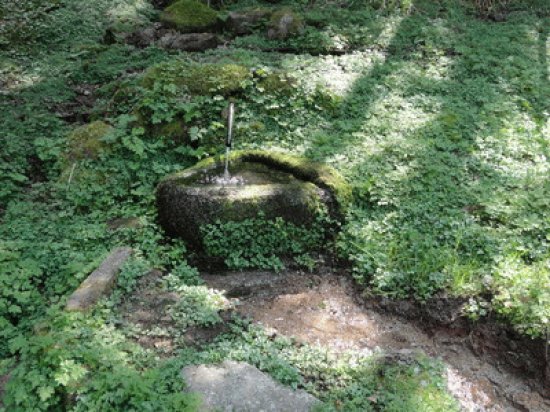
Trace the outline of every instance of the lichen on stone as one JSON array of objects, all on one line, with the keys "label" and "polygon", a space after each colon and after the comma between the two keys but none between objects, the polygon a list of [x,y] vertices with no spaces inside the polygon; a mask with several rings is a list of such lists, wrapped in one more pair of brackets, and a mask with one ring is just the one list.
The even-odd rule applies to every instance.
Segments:
[{"label": "lichen on stone", "polygon": [[195,0],[179,0],[167,7],[160,16],[160,20],[167,25],[173,27],[182,32],[190,33],[210,30],[216,28],[219,22],[218,17],[218,13],[207,5]]}]

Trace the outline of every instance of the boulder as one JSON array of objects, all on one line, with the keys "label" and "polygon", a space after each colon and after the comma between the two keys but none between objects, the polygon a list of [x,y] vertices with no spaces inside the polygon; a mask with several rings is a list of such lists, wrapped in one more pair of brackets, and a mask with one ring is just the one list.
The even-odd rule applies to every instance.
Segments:
[{"label": "boulder", "polygon": [[157,187],[157,204],[160,223],[169,235],[184,239],[194,250],[203,250],[201,227],[218,221],[225,222],[255,218],[261,213],[267,219],[281,218],[298,226],[313,225],[321,210],[328,210],[335,219],[342,217],[338,192],[342,194],[348,190],[346,185],[331,168],[298,158],[256,151],[235,152],[231,158],[230,167],[231,179],[224,179],[223,159],[208,159],[191,168],[167,177]]},{"label": "boulder", "polygon": [[307,412],[320,405],[320,401],[316,398],[303,390],[294,390],[284,386],[252,365],[242,362],[226,361],[219,365],[194,365],[185,367],[182,372],[189,392],[195,392],[202,396],[203,403],[200,411],[225,411],[229,412],[238,411],[291,412]]},{"label": "boulder", "polygon": [[302,32],[304,28],[304,23],[302,18],[292,11],[287,9],[282,9],[272,14],[267,33],[267,38],[274,40],[283,40],[287,38],[298,34]]},{"label": "boulder", "polygon": [[236,35],[241,35],[250,34],[254,29],[258,27],[267,19],[268,19],[271,13],[269,10],[261,9],[252,9],[254,10],[249,10],[234,12],[230,12],[226,21],[227,28]]},{"label": "boulder", "polygon": [[155,43],[159,39],[161,27],[159,23],[153,25],[136,31],[128,35],[126,39],[127,42],[137,47],[144,48],[149,46]]},{"label": "boulder", "polygon": [[196,0],[179,0],[167,7],[162,13],[160,17],[161,22],[168,26],[185,33],[204,32],[216,29],[219,25],[218,13],[207,5]]},{"label": "boulder", "polygon": [[219,43],[218,37],[214,34],[210,33],[192,33],[186,34],[170,31],[160,38],[157,44],[161,47],[171,49],[194,52],[201,51],[217,47]]}]

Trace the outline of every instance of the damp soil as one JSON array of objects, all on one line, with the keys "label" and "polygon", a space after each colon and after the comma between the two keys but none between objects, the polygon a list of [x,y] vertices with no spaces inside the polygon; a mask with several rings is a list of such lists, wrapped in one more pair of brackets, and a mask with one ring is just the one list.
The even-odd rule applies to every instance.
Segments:
[{"label": "damp soil", "polygon": [[[391,355],[406,356],[420,352],[443,361],[447,367],[448,390],[456,397],[465,411],[479,412],[524,411],[542,412],[550,410],[550,400],[544,386],[544,353],[529,347],[529,343],[493,324],[471,324],[458,316],[459,302],[447,299],[447,308],[443,297],[422,307],[409,302],[365,298],[349,276],[340,269],[324,268],[315,273],[289,271],[277,274],[262,271],[213,273],[201,273],[208,287],[225,291],[226,297],[238,299],[237,313],[271,329],[275,333],[294,337],[301,342],[325,347],[334,352],[353,350],[367,354],[381,352]],[[179,339],[188,344],[200,345],[211,341],[219,334],[227,331],[231,313],[222,314],[226,322],[213,328],[190,329],[180,336],[167,313],[168,307],[178,299],[176,294],[164,291],[160,283],[163,273],[152,271],[142,279],[135,293],[122,305],[123,321],[126,326],[134,329],[136,342],[171,357]]]},{"label": "damp soil", "polygon": [[0,375],[0,408],[2,408],[4,406],[2,401],[4,393],[4,388],[7,383],[9,379],[9,374],[4,374],[6,375]]}]

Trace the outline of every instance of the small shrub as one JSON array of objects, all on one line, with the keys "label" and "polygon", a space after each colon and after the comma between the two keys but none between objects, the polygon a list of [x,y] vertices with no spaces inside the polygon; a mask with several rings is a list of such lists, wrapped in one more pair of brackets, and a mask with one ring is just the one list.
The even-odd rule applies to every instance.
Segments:
[{"label": "small shrub", "polygon": [[10,342],[11,349],[19,354],[18,364],[13,370],[5,390],[3,402],[9,411],[40,411],[63,410],[88,411],[92,410],[129,411],[155,410],[162,411],[194,411],[198,400],[192,395],[183,393],[184,383],[179,374],[179,369],[168,364],[155,367],[147,367],[148,357],[141,347],[126,340],[123,334],[112,326],[105,324],[105,319],[96,314],[84,315],[77,313],[68,314],[52,311],[49,317],[34,328],[38,332],[27,339],[20,337]]},{"label": "small shrub", "polygon": [[202,286],[195,286],[181,285],[173,289],[180,295],[181,299],[174,305],[170,309],[170,314],[180,329],[184,330],[192,326],[210,327],[222,321],[219,315],[219,311],[227,309],[231,306],[229,301],[225,298],[221,292]]},{"label": "small shrub", "polygon": [[521,332],[534,337],[545,337],[550,330],[550,259],[545,260],[528,265],[516,258],[503,261],[494,276],[492,288],[495,294],[492,302],[496,312],[505,317]]}]

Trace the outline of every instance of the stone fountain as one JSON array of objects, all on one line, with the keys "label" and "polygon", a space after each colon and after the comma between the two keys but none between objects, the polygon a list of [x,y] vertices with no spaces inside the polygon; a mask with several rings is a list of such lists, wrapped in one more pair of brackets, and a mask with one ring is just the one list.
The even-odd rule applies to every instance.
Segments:
[{"label": "stone fountain", "polygon": [[248,218],[256,218],[260,212],[267,220],[280,217],[296,225],[310,225],[316,217],[320,207],[325,206],[334,220],[341,220],[350,195],[350,189],[341,177],[330,167],[301,158],[277,153],[253,150],[233,152],[230,156],[231,174],[230,178],[224,177],[225,161],[224,157],[209,158],[190,168],[167,177],[160,182],[157,188],[157,201],[160,223],[170,236],[182,238],[195,250],[202,250],[200,227],[214,222],[241,221]]},{"label": "stone fountain", "polygon": [[312,224],[319,215],[320,210],[327,210],[333,221],[342,220],[343,210],[350,196],[350,189],[336,171],[323,164],[312,162],[306,159],[272,152],[256,151],[231,152],[233,137],[234,102],[230,101],[228,108],[225,158],[210,158],[186,170],[169,176],[161,181],[157,189],[157,202],[160,223],[170,236],[182,238],[195,250],[203,250],[201,231],[201,226],[218,222],[240,221],[261,216],[266,219],[282,218],[286,221],[298,226],[307,226]]}]

